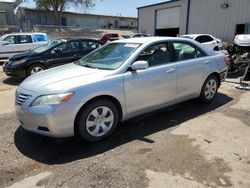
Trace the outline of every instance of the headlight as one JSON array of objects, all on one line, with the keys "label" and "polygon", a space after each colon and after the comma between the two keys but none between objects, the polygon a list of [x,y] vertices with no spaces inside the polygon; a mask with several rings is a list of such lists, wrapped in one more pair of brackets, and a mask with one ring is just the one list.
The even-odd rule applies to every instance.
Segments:
[{"label": "headlight", "polygon": [[14,61],[13,64],[21,64],[25,62],[27,60],[23,59],[25,60]]},{"label": "headlight", "polygon": [[73,97],[74,93],[63,93],[65,94],[61,94],[49,95],[41,96],[37,98],[32,102],[31,106],[46,106],[50,105],[61,104],[65,103],[71,99]]}]

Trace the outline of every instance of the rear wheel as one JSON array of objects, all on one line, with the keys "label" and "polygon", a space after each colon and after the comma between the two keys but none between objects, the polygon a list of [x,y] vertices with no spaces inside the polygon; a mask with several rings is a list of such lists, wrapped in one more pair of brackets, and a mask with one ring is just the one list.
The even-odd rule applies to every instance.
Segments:
[{"label": "rear wheel", "polygon": [[77,120],[76,122],[77,134],[82,138],[91,142],[96,142],[103,139],[107,137],[113,133],[118,123],[118,110],[115,104],[110,101],[106,100],[98,100],[91,103],[82,110],[81,110]]},{"label": "rear wheel", "polygon": [[27,74],[28,76],[33,75],[46,69],[45,68],[44,66],[39,64],[34,64],[36,65],[32,65],[31,68],[30,66],[27,72]]},{"label": "rear wheel", "polygon": [[200,96],[201,101],[207,103],[211,102],[215,97],[217,93],[219,85],[219,81],[217,77],[214,75],[210,75],[212,76],[209,76],[205,82],[204,82]]}]

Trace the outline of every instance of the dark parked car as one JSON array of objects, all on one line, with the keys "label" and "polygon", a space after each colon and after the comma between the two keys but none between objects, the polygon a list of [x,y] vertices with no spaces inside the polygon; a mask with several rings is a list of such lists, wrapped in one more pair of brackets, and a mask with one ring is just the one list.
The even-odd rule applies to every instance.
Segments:
[{"label": "dark parked car", "polygon": [[9,76],[15,76],[19,77],[24,78],[46,69],[58,66],[75,61],[81,58],[94,50],[98,48],[103,44],[98,41],[93,39],[80,38],[82,39],[64,39],[54,40],[33,50],[20,54],[14,56],[4,63],[3,67],[3,71]]}]

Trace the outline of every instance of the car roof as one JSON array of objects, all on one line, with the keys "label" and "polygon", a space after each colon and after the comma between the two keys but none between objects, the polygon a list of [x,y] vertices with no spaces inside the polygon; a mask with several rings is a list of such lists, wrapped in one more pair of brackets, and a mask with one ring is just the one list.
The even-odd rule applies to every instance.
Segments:
[{"label": "car roof", "polygon": [[211,36],[213,35],[207,34],[187,34],[183,35],[180,36],[189,36],[195,38],[196,37],[206,35]]},{"label": "car roof", "polygon": [[186,40],[191,41],[189,40],[184,38],[172,37],[141,37],[139,38],[132,38],[124,39],[113,41],[113,43],[120,43],[118,42],[125,43],[136,43],[141,44],[153,42],[168,40],[176,40],[174,41],[182,40],[180,41]]},{"label": "car roof", "polygon": [[30,32],[32,33],[26,32],[21,32],[19,33],[11,33],[5,34],[5,36],[12,35],[30,35],[37,34],[48,35],[46,33],[36,32]]},{"label": "car roof", "polygon": [[98,40],[92,38],[84,37],[64,37],[62,38],[57,38],[53,40],[57,40],[68,41],[83,40],[89,40],[99,42]]}]

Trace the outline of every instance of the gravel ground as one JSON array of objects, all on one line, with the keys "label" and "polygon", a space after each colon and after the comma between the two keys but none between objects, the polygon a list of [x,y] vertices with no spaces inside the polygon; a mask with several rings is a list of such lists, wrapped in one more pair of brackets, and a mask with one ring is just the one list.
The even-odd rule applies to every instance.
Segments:
[{"label": "gravel ground", "polygon": [[250,188],[250,91],[236,90],[233,84],[224,82],[215,101],[207,105],[201,105],[195,100],[188,101],[174,107],[168,108],[130,120],[121,124],[111,137],[99,143],[89,143],[72,138],[64,139],[52,139],[28,133],[18,126],[13,104],[16,85],[21,81],[9,78],[0,72],[0,157],[0,187],[120,187],[148,187],[152,188],[159,187],[231,187]]}]

